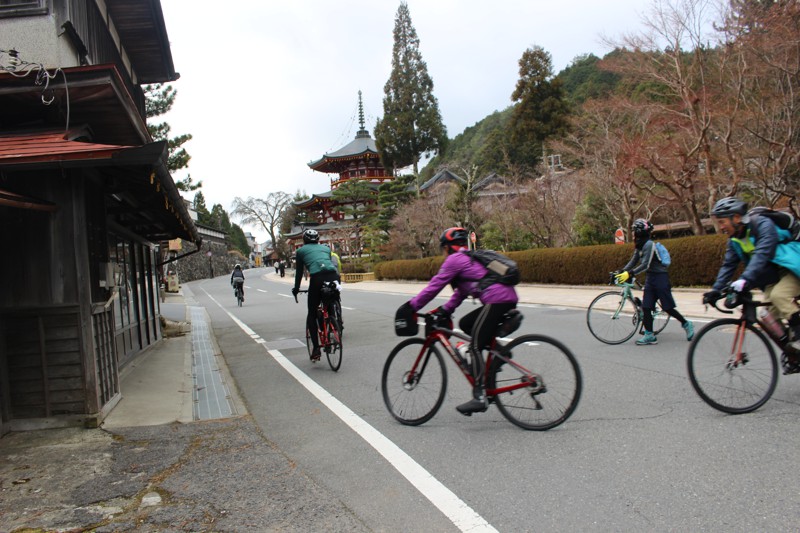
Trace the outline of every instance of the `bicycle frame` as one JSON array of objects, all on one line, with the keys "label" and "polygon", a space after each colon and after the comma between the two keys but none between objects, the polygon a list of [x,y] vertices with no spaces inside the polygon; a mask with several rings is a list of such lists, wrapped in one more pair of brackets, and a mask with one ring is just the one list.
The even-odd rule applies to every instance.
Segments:
[{"label": "bicycle frame", "polygon": [[[758,324],[761,330],[783,351],[788,340],[786,336],[776,336],[771,329],[765,326],[762,320],[755,311],[759,307],[771,306],[771,302],[757,301],[752,299],[752,294],[748,292],[740,294],[742,309],[732,349],[732,353],[736,353],[737,357],[737,363],[742,360],[742,347],[746,330],[748,324]],[[720,308],[716,302],[712,305],[719,311],[726,314],[734,314],[734,311]]]},{"label": "bicycle frame", "polygon": [[[453,336],[461,339],[468,343],[472,341],[471,337],[461,332],[433,325],[431,315],[425,315],[426,329],[430,330],[425,340],[418,356],[411,368],[408,375],[408,381],[412,383],[418,371],[423,372],[430,358],[427,355],[431,346],[437,343],[441,344],[460,370],[471,386],[475,386],[475,378],[472,374],[469,363],[450,343],[449,337]],[[486,383],[493,360],[497,358],[514,368],[527,379],[522,379],[517,383],[498,388],[491,389],[487,388],[485,392],[489,397],[515,390],[529,387],[533,383],[541,383],[536,374],[523,367],[512,359],[504,356],[496,348],[498,339],[494,338],[488,350],[483,378]]]}]

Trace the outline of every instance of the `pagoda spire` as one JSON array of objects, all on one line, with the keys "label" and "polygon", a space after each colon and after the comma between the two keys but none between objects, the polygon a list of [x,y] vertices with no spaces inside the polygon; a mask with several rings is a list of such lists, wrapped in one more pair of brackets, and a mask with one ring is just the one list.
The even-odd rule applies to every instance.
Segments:
[{"label": "pagoda spire", "polygon": [[362,93],[359,89],[358,94],[359,123],[360,128],[356,135],[356,138],[370,137],[369,132],[365,128],[365,123],[363,108]]}]

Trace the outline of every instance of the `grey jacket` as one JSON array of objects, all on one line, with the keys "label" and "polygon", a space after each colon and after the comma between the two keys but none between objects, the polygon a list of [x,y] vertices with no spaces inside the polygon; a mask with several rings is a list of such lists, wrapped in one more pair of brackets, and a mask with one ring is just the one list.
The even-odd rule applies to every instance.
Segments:
[{"label": "grey jacket", "polygon": [[644,272],[653,273],[668,273],[668,268],[662,265],[655,253],[654,244],[652,240],[647,240],[640,250],[636,248],[631,259],[622,269],[626,271],[631,271],[634,276]]}]

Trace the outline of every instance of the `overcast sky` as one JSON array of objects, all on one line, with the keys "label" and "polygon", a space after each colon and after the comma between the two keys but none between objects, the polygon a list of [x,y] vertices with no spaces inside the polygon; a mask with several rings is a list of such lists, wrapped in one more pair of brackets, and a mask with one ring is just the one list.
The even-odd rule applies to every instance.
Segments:
[{"label": "overcast sky", "polygon": [[[163,117],[172,127],[172,136],[188,133],[194,137],[185,146],[192,157],[187,171],[178,171],[174,177],[202,180],[207,206],[219,203],[230,212],[234,197],[264,197],[271,191],[318,193],[329,190],[330,176],[309,170],[308,163],[350,142],[358,129],[357,107],[358,91],[362,91],[367,130],[373,133],[375,122],[382,114],[383,88],[390,74],[394,20],[400,0],[241,0],[223,3],[207,0],[161,0],[175,67],[182,77],[173,85],[179,93],[172,111]],[[525,49],[538,44],[552,55],[556,74],[581,54],[592,53],[601,57],[609,51],[600,39],[604,36],[615,38],[641,29],[641,16],[651,5],[648,0],[407,0],[410,14],[450,139],[495,111],[507,108],[518,77],[518,61]],[[259,228],[245,227],[262,242],[267,234]]]}]

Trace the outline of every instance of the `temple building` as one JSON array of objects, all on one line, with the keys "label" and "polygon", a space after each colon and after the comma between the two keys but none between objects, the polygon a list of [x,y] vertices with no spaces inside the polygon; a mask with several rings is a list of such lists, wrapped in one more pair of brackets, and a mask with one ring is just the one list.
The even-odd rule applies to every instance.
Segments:
[{"label": "temple building", "polygon": [[320,242],[329,244],[338,243],[338,247],[346,253],[354,253],[349,242],[357,237],[354,233],[354,222],[352,216],[345,213],[343,207],[348,203],[337,200],[334,194],[336,189],[353,180],[365,182],[376,192],[375,197],[369,204],[377,204],[377,189],[382,183],[392,180],[393,176],[383,166],[374,140],[365,128],[363,106],[359,90],[359,127],[354,140],[338,150],[325,154],[317,160],[307,163],[312,170],[330,174],[330,191],[312,195],[309,199],[295,202],[298,211],[304,213],[304,222],[297,222],[290,234],[285,235],[293,250],[303,244],[302,235],[304,230],[312,227],[320,232]]}]

